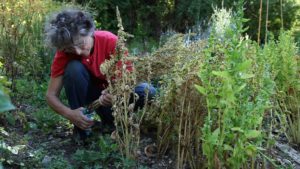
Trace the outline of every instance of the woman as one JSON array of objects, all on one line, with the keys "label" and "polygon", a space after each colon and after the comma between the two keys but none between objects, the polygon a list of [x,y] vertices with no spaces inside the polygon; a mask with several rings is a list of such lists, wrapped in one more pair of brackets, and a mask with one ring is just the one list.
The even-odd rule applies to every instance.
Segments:
[{"label": "woman", "polygon": [[[105,62],[106,59],[110,59],[111,54],[114,54],[117,40],[117,36],[107,31],[100,31],[96,30],[92,18],[90,14],[80,10],[70,9],[68,10],[64,10],[55,15],[53,19],[48,21],[45,30],[47,44],[57,50],[51,67],[51,75],[46,97],[47,102],[54,111],[68,119],[72,123],[75,125],[75,131],[79,131],[81,139],[87,138],[84,131],[94,125],[94,122],[88,118],[83,114],[83,107],[89,104],[98,98],[102,106],[96,111],[100,116],[103,125],[107,125],[113,128],[113,119],[111,107],[112,101],[112,97],[105,89],[107,86],[107,82],[104,75],[100,71],[100,65]],[[155,93],[155,89],[144,82],[136,87],[135,92],[141,96],[145,95],[145,88],[149,87],[149,97],[153,96]],[[69,107],[63,104],[59,98],[60,91],[64,87],[69,104]]]}]

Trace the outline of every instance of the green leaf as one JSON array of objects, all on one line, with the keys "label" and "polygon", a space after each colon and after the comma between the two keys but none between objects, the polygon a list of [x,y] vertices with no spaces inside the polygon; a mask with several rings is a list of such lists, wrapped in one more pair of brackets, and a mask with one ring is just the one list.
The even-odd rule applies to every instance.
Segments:
[{"label": "green leaf", "polygon": [[212,134],[209,138],[208,142],[209,142],[214,145],[216,145],[218,142],[218,137],[220,132],[220,128],[217,128]]},{"label": "green leaf", "polygon": [[223,78],[226,79],[230,79],[230,74],[226,71],[212,71],[212,74]]},{"label": "green leaf", "polygon": [[263,117],[258,117],[254,122],[256,123],[254,124],[260,125],[262,123],[263,119]]},{"label": "green leaf", "polygon": [[243,27],[242,32],[246,32],[249,28],[249,26],[248,26],[244,28]]},{"label": "green leaf", "polygon": [[257,150],[256,146],[255,146],[251,144],[249,145],[245,148],[246,154],[250,156],[250,157],[254,156],[257,151]]},{"label": "green leaf", "polygon": [[[256,146],[257,150],[262,151],[266,151],[266,149],[261,147],[257,147]],[[274,144],[275,144],[275,143],[274,142]]]},{"label": "green leaf", "polygon": [[251,78],[255,76],[254,74],[247,74],[241,73],[240,77],[242,78],[240,79],[247,79]]},{"label": "green leaf", "polygon": [[261,131],[255,130],[248,130],[245,134],[246,138],[251,139],[259,137],[261,135]]},{"label": "green leaf", "polygon": [[0,113],[3,112],[11,110],[15,108],[11,103],[9,97],[5,95],[3,91],[0,90]]},{"label": "green leaf", "polygon": [[224,144],[224,150],[227,151],[233,151],[233,149],[230,145],[226,144]]},{"label": "green leaf", "polygon": [[195,87],[198,91],[200,93],[204,95],[207,95],[207,92],[205,88],[201,86],[197,85],[195,85]]},{"label": "green leaf", "polygon": [[239,127],[234,127],[230,129],[233,131],[235,131],[243,133],[245,131],[243,130]]},{"label": "green leaf", "polygon": [[197,74],[197,76],[201,79],[202,79],[200,70]]},{"label": "green leaf", "polygon": [[5,115],[7,122],[11,125],[15,125],[16,121],[16,120],[13,114],[11,113],[6,113]]},{"label": "green leaf", "polygon": [[242,18],[242,22],[247,22],[251,20],[247,18]]},{"label": "green leaf", "polygon": [[246,87],[246,83],[242,85],[237,89],[237,92],[240,92],[242,90]]},{"label": "green leaf", "polygon": [[241,72],[245,71],[249,69],[251,65],[251,61],[249,60],[247,60],[242,63],[238,65],[236,69],[238,70],[236,71],[241,71]]}]

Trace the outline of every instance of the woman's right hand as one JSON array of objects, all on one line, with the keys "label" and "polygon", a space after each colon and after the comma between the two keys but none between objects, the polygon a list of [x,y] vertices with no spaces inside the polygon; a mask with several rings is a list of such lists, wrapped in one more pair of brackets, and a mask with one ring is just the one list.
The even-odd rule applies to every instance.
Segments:
[{"label": "woman's right hand", "polygon": [[112,103],[113,95],[109,94],[107,89],[106,89],[101,92],[101,96],[99,98],[99,103],[103,106],[107,107],[112,105]]},{"label": "woman's right hand", "polygon": [[94,121],[86,117],[83,113],[84,108],[82,107],[80,107],[80,108],[72,110],[71,110],[69,119],[71,122],[72,123],[81,129],[84,130],[90,127],[94,124]]}]

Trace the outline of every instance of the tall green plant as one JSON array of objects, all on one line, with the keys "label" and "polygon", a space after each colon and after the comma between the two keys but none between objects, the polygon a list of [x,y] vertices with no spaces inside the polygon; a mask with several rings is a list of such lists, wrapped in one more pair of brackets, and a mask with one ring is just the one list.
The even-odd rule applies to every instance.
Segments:
[{"label": "tall green plant", "polygon": [[281,118],[281,122],[285,124],[286,130],[286,135],[290,142],[297,144],[300,144],[300,79],[300,58],[297,54],[297,47],[291,32],[282,31],[277,42],[271,42],[265,46],[266,53],[268,57],[268,61],[271,65],[271,70],[272,76],[276,84],[276,93],[274,97],[277,109]]},{"label": "tall green plant", "polygon": [[234,17],[231,12],[224,9],[216,9],[213,18],[213,26],[212,33],[209,39],[209,46],[205,51],[205,58],[204,63],[199,72],[199,77],[202,81],[202,85],[196,85],[196,87],[201,94],[205,96],[207,110],[208,114],[202,129],[203,135],[203,143],[202,144],[203,152],[208,161],[208,168],[217,168],[221,167],[232,168],[253,168],[259,154],[263,141],[263,133],[261,127],[264,114],[270,105],[270,99],[274,86],[267,67],[263,64],[265,60],[259,52],[258,46],[246,37],[242,37],[244,20],[242,10],[239,10]]}]

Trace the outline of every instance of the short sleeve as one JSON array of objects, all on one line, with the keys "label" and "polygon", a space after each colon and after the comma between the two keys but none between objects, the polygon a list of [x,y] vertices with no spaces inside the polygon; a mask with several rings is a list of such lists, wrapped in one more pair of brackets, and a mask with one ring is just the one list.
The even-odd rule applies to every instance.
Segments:
[{"label": "short sleeve", "polygon": [[64,71],[67,64],[70,60],[71,58],[67,56],[67,55],[62,52],[57,51],[54,57],[54,58],[53,62],[51,66],[51,77],[57,77],[64,74]]}]

